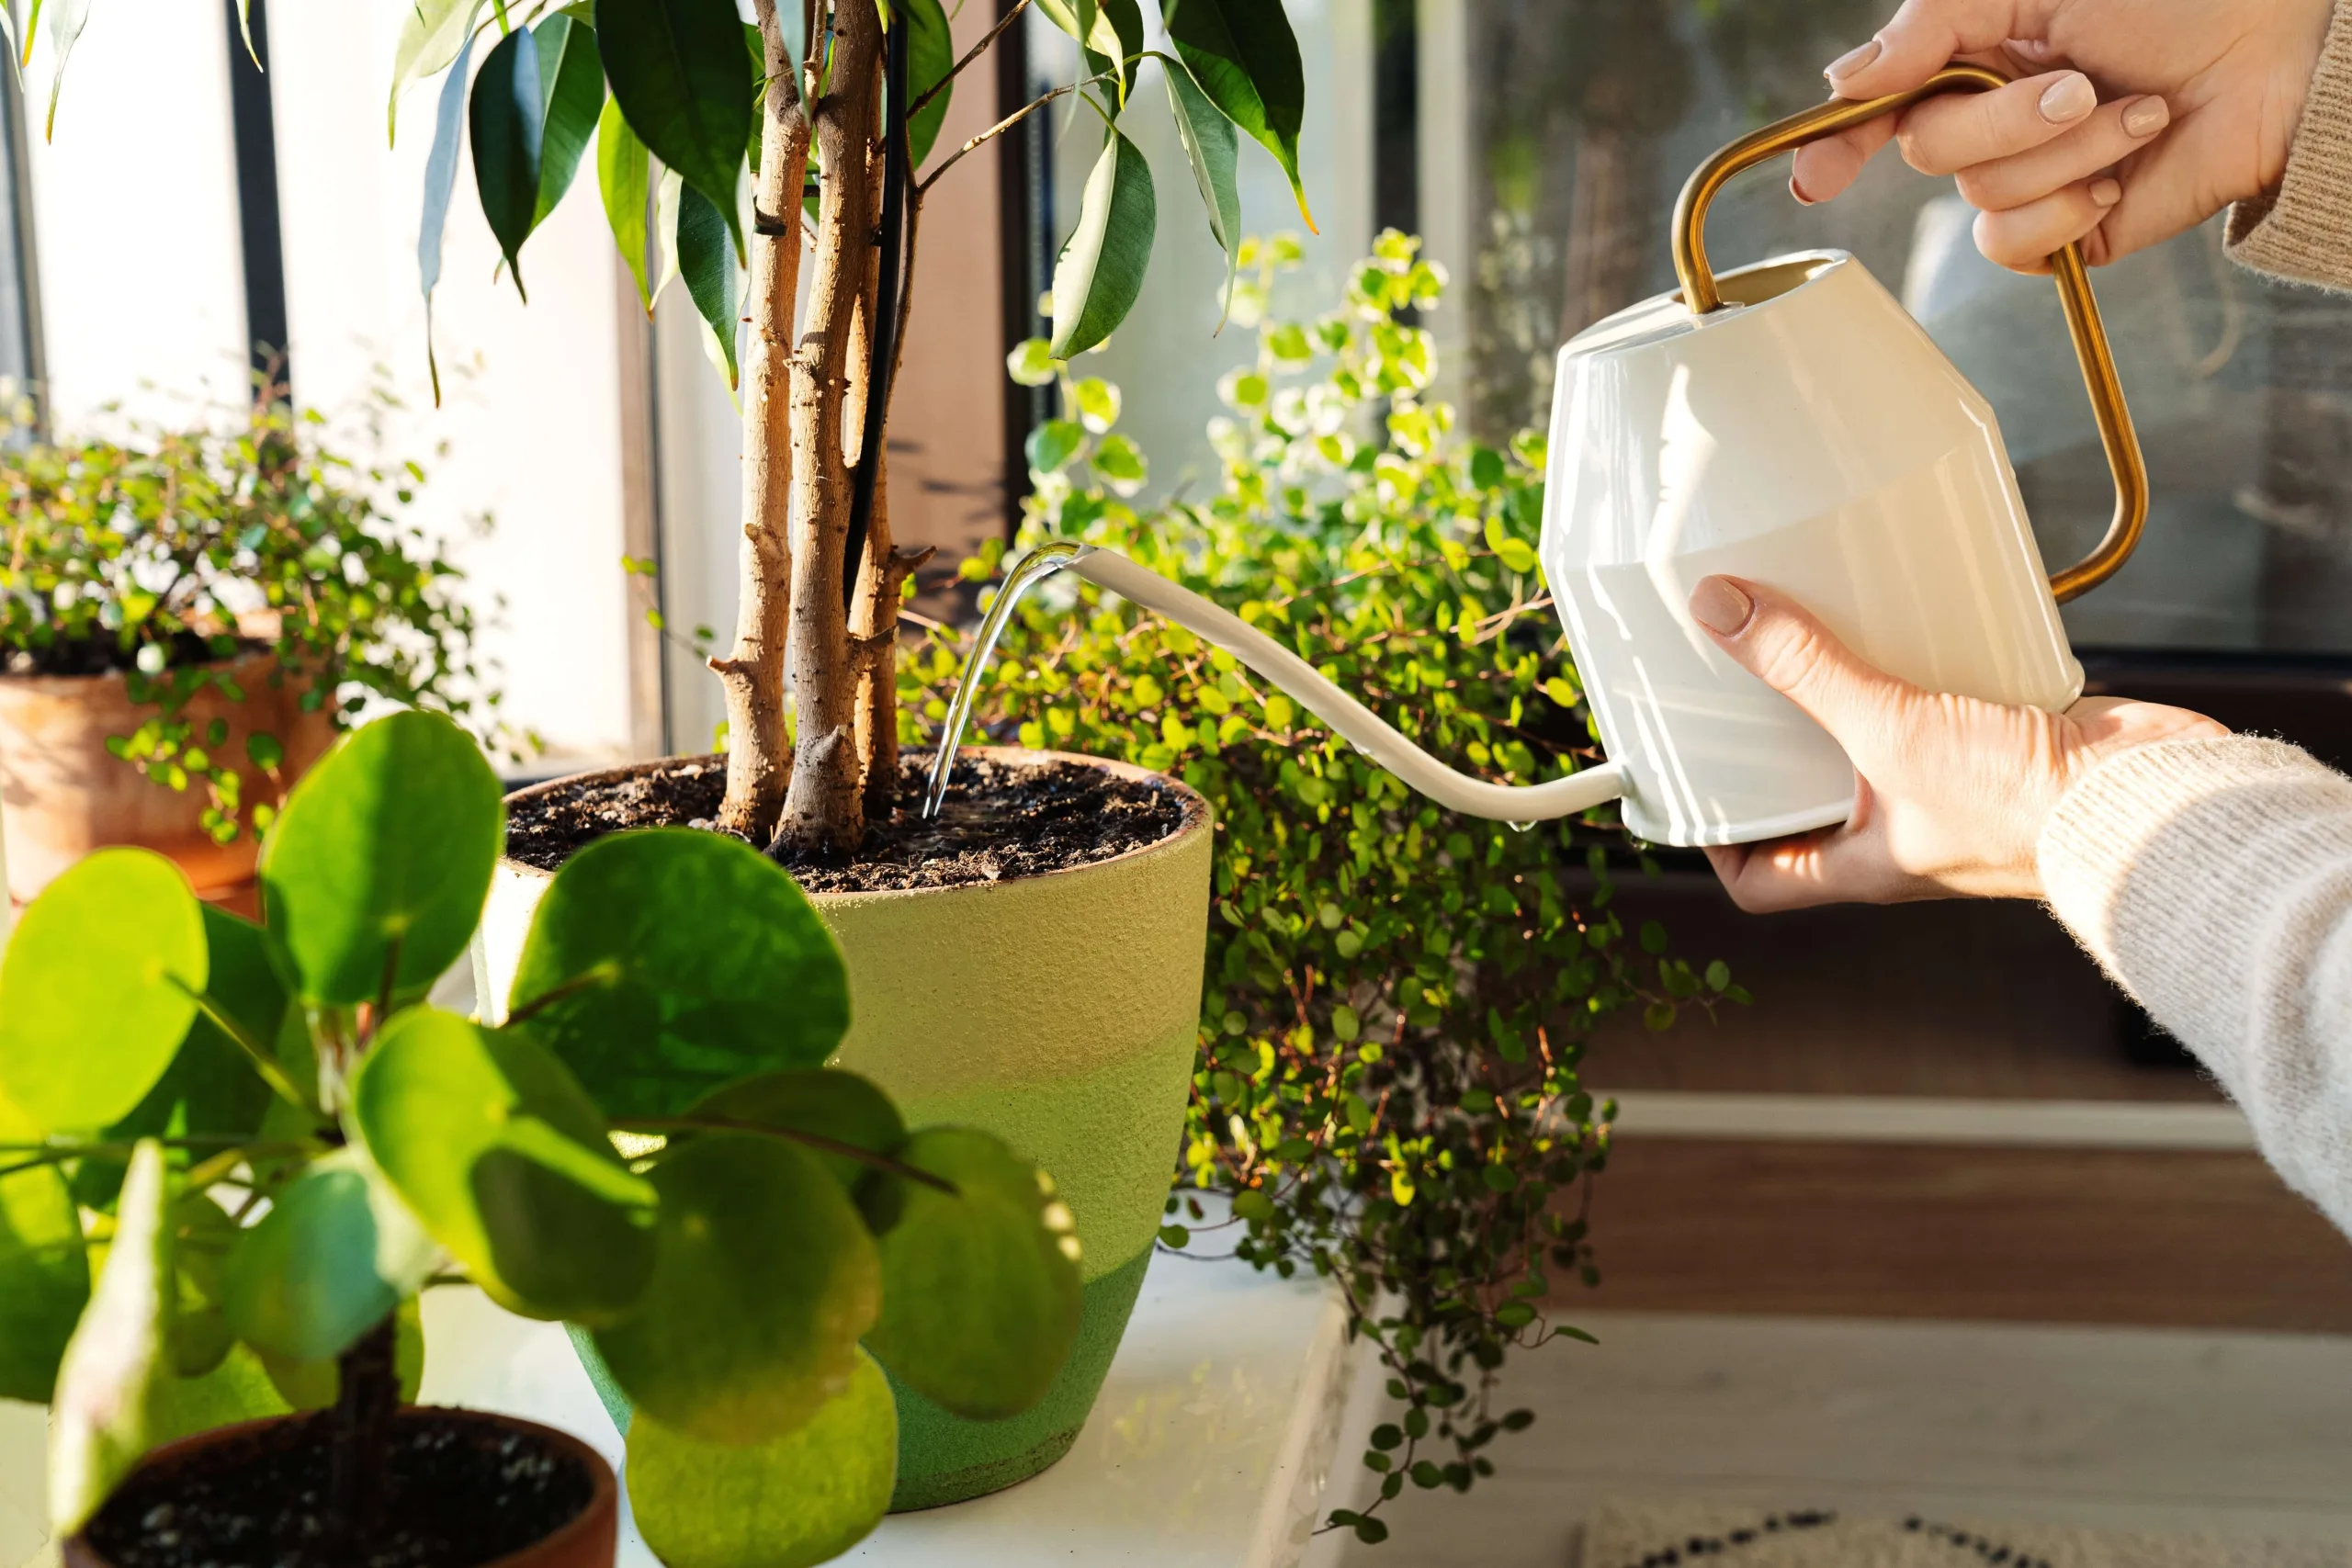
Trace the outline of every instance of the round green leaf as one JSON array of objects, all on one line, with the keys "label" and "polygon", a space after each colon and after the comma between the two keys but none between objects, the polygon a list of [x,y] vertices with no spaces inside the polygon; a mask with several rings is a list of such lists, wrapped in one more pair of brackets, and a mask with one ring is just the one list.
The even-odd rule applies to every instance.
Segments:
[{"label": "round green leaf", "polygon": [[281,941],[303,996],[311,1001],[345,1006],[375,998],[385,989],[389,959],[392,991],[402,995],[426,987],[466,953],[495,867],[504,832],[499,780],[470,737],[444,716],[412,710],[377,720],[345,738],[294,790],[264,848],[260,874],[269,930]]},{"label": "round green leaf", "polygon": [[955,1196],[902,1179],[899,1223],[880,1240],[884,1306],[866,1343],[902,1382],[959,1416],[988,1420],[1015,1415],[1041,1399],[1058,1373],[1078,1330],[1081,1284],[1071,1215],[1047,1176],[986,1134],[958,1127],[919,1131],[898,1153],[900,1160],[944,1179],[957,1189]]},{"label": "round green leaf", "polygon": [[[106,1141],[125,1145],[144,1137],[249,1137],[258,1132],[275,1100],[268,1087],[227,1033],[199,1011],[168,1068],[129,1115],[105,1129]],[[209,953],[207,990],[221,1011],[243,1026],[249,1038],[266,1044],[277,1040],[288,1011],[285,987],[268,955],[266,933],[258,927],[209,903],[199,906]],[[103,1211],[112,1208],[124,1169],[118,1161],[85,1160],[72,1177],[76,1202]],[[174,1154],[181,1164],[204,1156]]]},{"label": "round green leaf", "polygon": [[639,1413],[628,1430],[625,1474],[637,1529],[666,1568],[809,1568],[842,1555],[871,1531],[886,1513],[896,1480],[898,1437],[895,1404],[887,1380],[872,1358],[857,1351],[846,1392],[820,1406],[804,1427],[756,1446],[706,1443]]},{"label": "round green leaf", "polygon": [[854,1207],[814,1156],[789,1143],[747,1134],[702,1134],[667,1155],[651,1172],[661,1201],[658,1264],[637,1311],[619,1324],[595,1331],[595,1345],[616,1381],[641,1410],[682,1433],[713,1443],[756,1444],[793,1430],[850,1388],[859,1338],[875,1319],[880,1280],[874,1244]]},{"label": "round green leaf", "polygon": [[129,1115],[164,1075],[198,1012],[191,993],[204,988],[208,975],[207,949],[200,908],[184,876],[169,861],[144,850],[120,848],[99,851],[62,874],[28,908],[0,962],[0,1092],[36,1125],[50,1132],[101,1129]]},{"label": "round green leaf", "polygon": [[1057,258],[1052,287],[1052,357],[1067,360],[1102,343],[1123,321],[1139,297],[1150,257],[1156,228],[1156,201],[1148,159],[1131,141],[1114,131],[1084,186],[1078,224]]},{"label": "round green leaf", "polygon": [[166,1221],[170,1182],[161,1147],[151,1140],[136,1145],[122,1190],[116,1229],[91,1299],[61,1362],[51,1411],[49,1500],[52,1527],[61,1536],[79,1530],[156,1439],[157,1388],[168,1375],[166,1337],[173,1303],[173,1228]]},{"label": "round green leaf", "polygon": [[[56,1166],[42,1166],[0,1177],[0,1397],[40,1404],[50,1403],[61,1358],[89,1296],[90,1280],[81,1226],[70,1192]],[[5,1100],[0,1100],[0,1142],[21,1144],[40,1141],[40,1129]],[[14,1163],[14,1156],[0,1156],[0,1164]]]},{"label": "round green leaf", "polygon": [[522,1315],[594,1323],[614,1319],[636,1303],[651,1270],[654,1254],[652,1188],[621,1164],[591,1102],[560,1061],[537,1043],[509,1032],[489,1031],[447,1012],[419,1007],[400,1014],[364,1060],[352,1083],[349,1123],[381,1175],[432,1235],[493,1300]]},{"label": "round green leaf", "polygon": [[227,1322],[239,1337],[267,1355],[295,1361],[322,1361],[336,1357],[422,1286],[438,1255],[433,1242],[393,1193],[371,1180],[357,1150],[345,1149],[320,1159],[277,1194],[266,1217],[241,1235],[223,1266],[221,1303]]},{"label": "round green leaf", "polygon": [[595,12],[596,40],[609,86],[629,125],[655,156],[711,198],[735,231],[738,173],[742,169],[754,114],[754,74],[733,0],[600,0]]},{"label": "round green leaf", "polygon": [[806,897],[785,871],[738,840],[694,829],[666,829],[615,835],[592,844],[567,862],[536,911],[511,994],[513,1011],[570,1066],[606,1114],[616,1119],[675,1116],[716,1089],[762,1071],[820,1066],[831,1055],[849,1023],[848,985],[837,948]]},{"label": "round green leaf", "polygon": [[[892,1155],[906,1141],[906,1129],[895,1106],[876,1086],[854,1073],[830,1068],[812,1068],[761,1075],[721,1089],[695,1106],[689,1116],[805,1133],[880,1155]],[[847,1156],[808,1149],[843,1189],[855,1194],[877,1171],[874,1166]]]}]

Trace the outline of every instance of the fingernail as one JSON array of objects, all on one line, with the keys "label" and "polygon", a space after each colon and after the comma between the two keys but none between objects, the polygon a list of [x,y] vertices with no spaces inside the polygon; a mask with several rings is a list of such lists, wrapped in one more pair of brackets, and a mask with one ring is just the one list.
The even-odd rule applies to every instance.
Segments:
[{"label": "fingernail", "polygon": [[1790,192],[1794,199],[1801,205],[1808,207],[1815,203],[1803,191],[1796,176],[1792,174],[1789,182]]},{"label": "fingernail", "polygon": [[2101,208],[2110,208],[2119,203],[2122,197],[2123,190],[2120,181],[2110,177],[2098,180],[2090,186],[2088,194],[2096,205]]},{"label": "fingernail", "polygon": [[2046,121],[2054,124],[2069,123],[2091,112],[2097,106],[2096,90],[2086,77],[2079,73],[2067,73],[2044,91],[2039,100],[2040,112]]},{"label": "fingernail", "polygon": [[1744,628],[1753,613],[1754,605],[1751,598],[1729,580],[1720,576],[1709,576],[1699,583],[1690,601],[1690,609],[1693,618],[1711,630],[1722,636],[1735,635]]},{"label": "fingernail", "polygon": [[2128,108],[2122,116],[2122,127],[2128,134],[2135,138],[2147,137],[2165,128],[2169,122],[2169,107],[2162,97],[2151,95],[2141,98]]},{"label": "fingernail", "polygon": [[1878,39],[1873,39],[1829,63],[1823,73],[1833,84],[1864,69],[1877,60],[1883,51],[1883,45]]}]

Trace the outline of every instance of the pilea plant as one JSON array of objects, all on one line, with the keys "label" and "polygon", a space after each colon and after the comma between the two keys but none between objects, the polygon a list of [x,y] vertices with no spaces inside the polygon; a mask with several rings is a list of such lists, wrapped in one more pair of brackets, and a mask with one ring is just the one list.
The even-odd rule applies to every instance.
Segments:
[{"label": "pilea plant", "polygon": [[[171,864],[141,850],[101,851],[63,875],[26,911],[0,972],[0,1396],[54,1401],[53,1516],[61,1532],[81,1527],[152,1442],[234,1418],[333,1402],[317,1430],[333,1453],[329,1562],[386,1529],[382,1449],[402,1383],[415,1388],[414,1297],[430,1286],[469,1280],[511,1312],[571,1324],[628,1419],[628,1484],[639,1530],[670,1564],[815,1563],[847,1549],[882,1517],[898,1451],[890,1374],[958,1413],[996,1417],[1023,1409],[1049,1386],[1076,1332],[1080,1286],[1069,1216],[1043,1174],[981,1133],[908,1128],[872,1084],[824,1066],[850,1016],[845,974],[828,933],[788,874],[727,836],[668,829],[608,838],[570,861],[535,917],[504,1026],[489,1029],[422,999],[469,944],[503,837],[499,783],[469,739],[444,718],[410,711],[348,736],[293,794],[263,850],[264,926],[199,905]],[[109,1243],[93,1290],[86,1257]]]},{"label": "pilea plant", "polygon": [[[479,204],[519,293],[526,242],[568,191],[593,140],[605,211],[647,306],[674,275],[711,330],[710,351],[741,389],[744,424],[738,621],[729,651],[709,660],[725,689],[730,752],[719,826],[788,859],[845,859],[863,846],[868,816],[888,817],[898,782],[898,608],[925,552],[894,548],[888,522],[885,432],[908,319],[922,197],[962,157],[1058,97],[1078,94],[1103,130],[1103,143],[1053,278],[1051,352],[1066,360],[1107,338],[1136,304],[1153,246],[1158,208],[1148,160],[1121,130],[1147,54],[1155,59],[1212,240],[1229,254],[1240,236],[1236,161],[1245,134],[1276,158],[1306,210],[1297,162],[1306,94],[1297,43],[1278,0],[1160,0],[1170,52],[1150,49],[1139,0],[1033,0],[1079,47],[1078,74],[930,164],[956,81],[1034,3],[1012,3],[981,41],[958,58],[942,0],[752,0],[752,25],[730,0],[407,0],[391,78],[391,130],[406,88],[445,73],[435,116],[418,252],[428,323],[462,144],[469,140]],[[58,72],[86,18],[86,5],[48,13]],[[795,321],[804,248],[814,257],[804,316]],[[748,322],[749,365],[738,367],[738,322]],[[28,57],[44,14],[35,10],[23,37]],[[785,722],[787,660],[796,723]]]},{"label": "pilea plant", "polygon": [[[1673,957],[1657,922],[1630,923],[1618,906],[1617,871],[1655,865],[1604,815],[1524,830],[1450,817],[1403,787],[1229,659],[1185,632],[1079,584],[1032,597],[1007,630],[979,711],[998,735],[1177,772],[1215,804],[1219,829],[1199,1071],[1165,1245],[1195,1249],[1215,1231],[1257,1268],[1332,1277],[1388,1368],[1402,1417],[1377,1429],[1363,1461],[1383,1476],[1372,1505],[1330,1516],[1369,1541],[1386,1536],[1379,1507],[1408,1484],[1464,1488],[1492,1470],[1486,1446],[1532,1416],[1494,1408],[1496,1375],[1510,1351],[1585,1335],[1548,1316],[1555,1280],[1599,1279],[1585,1209],[1608,1154],[1611,1107],[1586,1089],[1577,1066],[1590,1032],[1629,1009],[1655,1028],[1747,998],[1724,964]],[[1454,437],[1452,409],[1425,396],[1437,367],[1429,334],[1396,318],[1436,304],[1444,279],[1410,238],[1389,231],[1348,280],[1344,308],[1306,321],[1265,313],[1279,276],[1299,262],[1295,241],[1244,242],[1235,316],[1258,330],[1259,356],[1219,385],[1231,412],[1210,428],[1218,476],[1204,495],[1136,510],[1146,457],[1116,429],[1117,390],[1055,366],[1038,344],[1012,356],[1015,378],[1058,384],[1066,415],[1039,428],[1023,545],[1057,536],[1114,546],[1273,633],[1423,745],[1503,782],[1535,783],[1598,751],[1536,561],[1544,444],[1531,431],[1499,451]],[[960,635],[941,632],[905,671],[910,720],[942,714],[964,650]],[[986,581],[1003,552],[991,549],[967,570]],[[1209,1214],[1207,1194],[1229,1198],[1229,1219]]]},{"label": "pilea plant", "polygon": [[296,682],[301,708],[349,722],[372,700],[430,706],[492,731],[499,699],[474,651],[477,616],[459,595],[462,574],[439,545],[397,517],[425,477],[418,465],[362,466],[323,446],[314,422],[266,400],[247,418],[226,429],[136,429],[127,445],[97,440],[22,448],[0,462],[6,512],[0,559],[0,672],[38,675],[123,674],[132,701],[154,710],[132,733],[109,739],[109,750],[165,789],[205,791],[204,827],[221,842],[268,825],[269,805],[247,799],[255,776],[276,777],[287,738],[257,731],[232,755],[221,720],[200,731],[185,711],[208,688],[235,702],[244,696],[228,660],[260,647],[277,656],[272,679]]}]

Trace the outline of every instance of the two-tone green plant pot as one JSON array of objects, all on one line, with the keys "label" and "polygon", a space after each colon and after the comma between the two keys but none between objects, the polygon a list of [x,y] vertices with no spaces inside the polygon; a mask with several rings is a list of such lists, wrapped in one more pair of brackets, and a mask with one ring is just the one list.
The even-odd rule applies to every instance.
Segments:
[{"label": "two-tone green plant pot", "polygon": [[[1182,784],[1158,779],[1183,800],[1182,826],[1159,843],[1090,865],[983,886],[815,897],[815,905],[842,946],[851,982],[853,1021],[836,1062],[877,1081],[912,1124],[961,1123],[992,1132],[1052,1175],[1075,1216],[1086,1285],[1080,1338],[1052,1392],[1026,1414],[997,1423],[963,1420],[900,1387],[900,1460],[893,1508],[901,1511],[961,1501],[1011,1485],[1050,1466],[1073,1445],[1105,1377],[1143,1281],[1174,1168],[1195,1051],[1210,886],[1212,831],[1208,803]],[[476,942],[476,979],[485,1016],[502,1016],[528,924],[552,874],[503,861]],[[989,748],[983,753],[1001,762],[1066,761],[1136,779],[1155,777],[1123,764],[1057,753]],[[514,800],[625,777],[642,769],[622,769],[533,786]]]}]

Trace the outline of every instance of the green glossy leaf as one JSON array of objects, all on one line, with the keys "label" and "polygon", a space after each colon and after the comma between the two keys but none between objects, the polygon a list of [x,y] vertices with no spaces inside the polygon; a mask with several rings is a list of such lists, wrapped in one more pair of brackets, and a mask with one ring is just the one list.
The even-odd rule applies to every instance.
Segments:
[{"label": "green glossy leaf", "polygon": [[1002,1418],[1030,1407],[1049,1390],[1078,1333],[1081,1284],[1072,1217],[1046,1175],[986,1134],[958,1127],[919,1131],[898,1152],[900,1160],[944,1179],[957,1189],[954,1196],[900,1179],[901,1208],[896,1225],[880,1240],[884,1306],[866,1343],[899,1380],[957,1415],[978,1419]]},{"label": "green glossy leaf", "polygon": [[650,155],[619,110],[617,99],[605,98],[597,128],[599,187],[609,227],[649,313],[652,307],[653,294],[649,276],[649,238]]},{"label": "green glossy leaf", "polygon": [[[41,1166],[0,1177],[0,1397],[45,1405],[51,1398],[61,1359],[89,1296],[90,1281],[80,1222],[64,1179],[54,1166]],[[23,1144],[40,1141],[41,1129],[4,1100],[0,1100],[0,1143]],[[0,1155],[0,1166],[14,1164],[20,1156]]]},{"label": "green glossy leaf", "polygon": [[45,139],[53,139],[54,124],[68,59],[86,24],[91,0],[48,0],[53,19],[51,31],[51,42],[52,75],[44,129]]},{"label": "green glossy leaf", "polygon": [[232,1216],[204,1190],[184,1192],[172,1205],[171,1222],[175,1229],[175,1282],[173,1313],[167,1337],[171,1370],[176,1380],[198,1379],[220,1365],[236,1339],[221,1306],[226,1254],[241,1235]]},{"label": "green glossy leaf", "polygon": [[743,250],[736,207],[738,184],[754,111],[754,76],[732,0],[599,0],[596,38],[609,87],[631,126],[655,156],[711,200],[724,217],[739,254]]},{"label": "green glossy leaf", "polygon": [[847,1392],[820,1406],[807,1425],[786,1435],[750,1447],[705,1443],[640,1414],[628,1427],[625,1474],[635,1521],[648,1546],[668,1568],[808,1568],[841,1556],[873,1530],[887,1511],[896,1478],[898,1435],[895,1404],[887,1380],[872,1358],[857,1351]]},{"label": "green glossy leaf", "polygon": [[1175,123],[1205,210],[1212,235],[1227,257],[1227,282],[1220,298],[1219,331],[1229,314],[1241,232],[1237,172],[1238,138],[1233,123],[1216,108],[1181,62],[1162,61],[1162,66]]},{"label": "green glossy leaf", "polygon": [[756,1073],[820,1065],[832,1054],[848,1024],[847,978],[832,939],[795,882],[774,863],[739,840],[690,829],[620,833],[592,843],[565,863],[536,911],[510,995],[514,1010],[532,1009],[526,1028],[559,1054],[606,1114],[616,1119],[675,1116],[718,1088]]},{"label": "green glossy leaf", "polygon": [[1156,201],[1148,160],[1125,136],[1113,132],[1085,186],[1078,225],[1058,256],[1053,283],[1051,356],[1066,360],[1102,343],[1124,320],[1140,295],[1156,231]]},{"label": "green glossy leaf", "polygon": [[1067,466],[1085,446],[1086,434],[1083,425],[1075,421],[1057,419],[1044,422],[1033,431],[1024,443],[1025,457],[1032,473],[1044,475],[1056,473]]},{"label": "green glossy leaf", "polygon": [[425,332],[429,367],[436,408],[440,400],[440,387],[432,339],[432,299],[441,272],[447,210],[454,193],[463,126],[467,83],[475,34],[467,31],[437,101],[434,139],[427,156],[418,246],[420,286],[425,303]]},{"label": "green glossy leaf", "polygon": [[446,1011],[418,1007],[398,1016],[354,1075],[348,1124],[379,1172],[431,1235],[495,1301],[524,1316],[610,1321],[635,1304],[653,1267],[653,1188],[630,1173],[613,1152],[596,1109],[560,1061],[535,1042],[509,1032],[486,1030]]},{"label": "green glossy leaf", "polygon": [[207,952],[201,910],[182,873],[166,859],[142,849],[117,848],[98,851],[61,875],[28,908],[0,961],[0,1094],[46,1132],[94,1131],[129,1116],[168,1068],[197,1014],[192,994],[207,984]]},{"label": "green glossy leaf", "polygon": [[1062,31],[1083,44],[1089,51],[1106,59],[1116,58],[1121,42],[1114,18],[1098,5],[1093,10],[1091,18],[1082,32],[1074,0],[1035,0],[1036,9]]},{"label": "green glossy leaf", "polygon": [[[1114,51],[1108,56],[1091,48],[1087,51],[1089,72],[1114,75],[1120,105],[1125,105],[1135,85],[1147,41],[1141,9],[1136,0],[1100,0],[1099,17],[1109,21],[1117,42]],[[1100,32],[1099,19],[1093,31]]]},{"label": "green glossy leaf", "polygon": [[296,1361],[329,1360],[342,1353],[417,1290],[435,1267],[439,1250],[395,1194],[370,1176],[359,1151],[345,1148],[318,1161],[277,1194],[267,1215],[243,1235],[225,1260],[221,1302],[227,1322],[239,1337],[265,1353]]},{"label": "green glossy leaf", "polygon": [[532,29],[542,96],[542,136],[538,190],[533,220],[534,228],[552,212],[568,191],[592,136],[597,131],[605,99],[602,62],[596,52],[593,27],[560,12],[542,20]]},{"label": "green glossy leaf", "polygon": [[78,1530],[154,1441],[157,1381],[167,1373],[166,1334],[172,1304],[172,1226],[166,1222],[170,1186],[161,1146],[145,1141],[133,1153],[119,1208],[117,1228],[92,1297],[62,1360],[51,1417],[49,1497],[51,1528],[60,1540]]},{"label": "green glossy leaf", "polygon": [[485,0],[410,0],[395,51],[393,74],[388,107],[388,144],[396,144],[397,118],[400,97],[410,84],[430,78],[456,62],[471,35],[471,24]]},{"label": "green glossy leaf", "polygon": [[847,1195],[812,1155],[788,1143],[746,1134],[702,1134],[665,1156],[651,1172],[661,1197],[658,1263],[635,1313],[594,1333],[594,1347],[638,1408],[681,1433],[714,1443],[762,1443],[802,1426],[827,1402],[850,1391],[858,1339],[875,1320],[880,1273],[872,1239]]},{"label": "green glossy leaf", "polygon": [[476,74],[469,102],[469,123],[477,191],[483,215],[498,243],[519,293],[527,298],[519,266],[519,252],[537,220],[547,100],[540,82],[540,53],[529,33],[519,29],[501,39]]},{"label": "green glossy leaf", "polygon": [[677,252],[680,274],[717,349],[730,389],[739,385],[737,331],[741,313],[736,258],[726,221],[716,206],[697,188],[688,184],[683,189],[677,221]]},{"label": "green glossy leaf", "polygon": [[[883,1156],[894,1154],[908,1135],[898,1110],[881,1089],[861,1076],[834,1068],[809,1068],[760,1075],[724,1088],[693,1107],[690,1116],[696,1119],[714,1119],[808,1134]],[[854,1157],[810,1147],[808,1151],[845,1191],[857,1192],[876,1168]]]},{"label": "green glossy leaf", "polygon": [[1306,94],[1298,46],[1282,5],[1257,0],[1163,0],[1164,16],[1177,51],[1208,97],[1223,114],[1272,153],[1289,180],[1309,229],[1315,228],[1301,180],[1297,154]]},{"label": "green glossy leaf", "polygon": [[[898,8],[910,24],[908,69],[910,103],[919,103],[935,85],[949,81],[956,58],[949,19],[938,0],[898,0]],[[909,119],[910,165],[919,169],[936,142],[953,97],[952,85],[943,89]]]},{"label": "green glossy leaf", "polygon": [[[275,1097],[232,1039],[200,1011],[167,1069],[131,1113],[105,1130],[105,1141],[125,1145],[141,1138],[249,1137],[258,1133]],[[207,992],[251,1038],[265,1044],[277,1041],[288,1019],[290,999],[271,960],[263,929],[209,903],[199,906],[209,953]],[[97,1210],[111,1207],[124,1168],[113,1161],[84,1160],[72,1179],[76,1201]],[[201,1156],[176,1156],[183,1162]]]},{"label": "green glossy leaf", "polygon": [[257,1353],[246,1346],[232,1343],[219,1364],[198,1376],[165,1376],[157,1381],[153,1398],[153,1441],[162,1444],[232,1424],[289,1414],[294,1406],[274,1387]]},{"label": "green glossy leaf", "polygon": [[503,840],[500,782],[472,739],[445,716],[411,710],[378,720],[345,738],[292,792],[262,852],[260,876],[268,927],[288,957],[300,992],[308,1000],[344,1006],[427,987],[467,952]]}]

